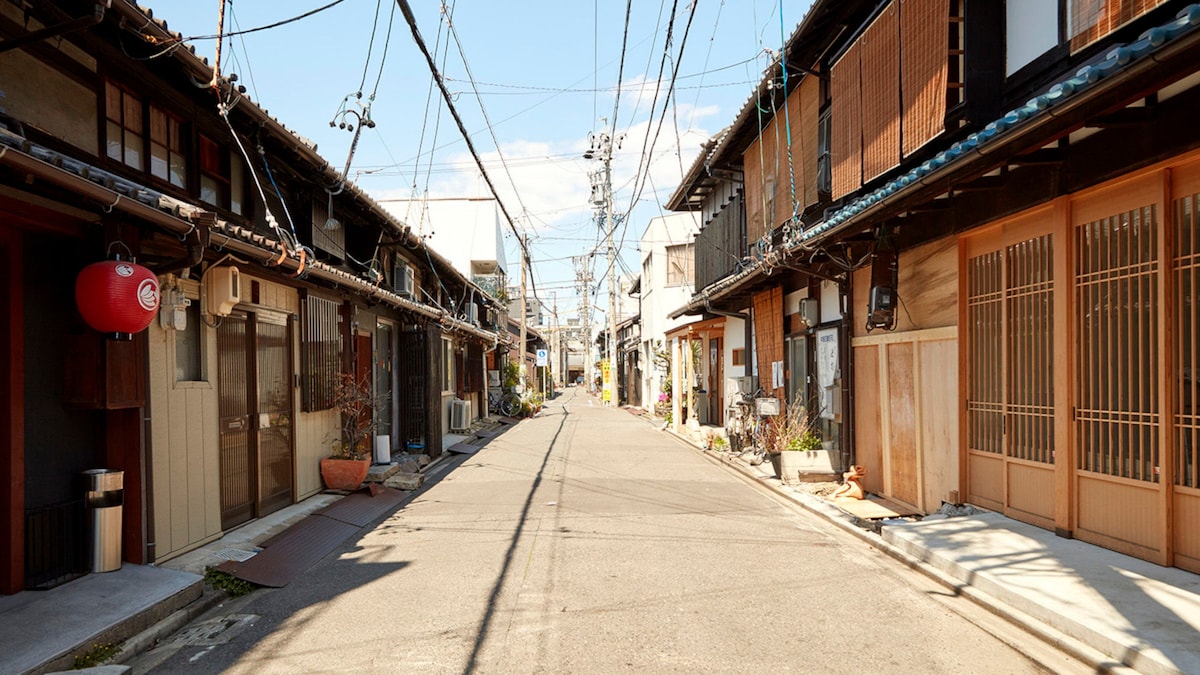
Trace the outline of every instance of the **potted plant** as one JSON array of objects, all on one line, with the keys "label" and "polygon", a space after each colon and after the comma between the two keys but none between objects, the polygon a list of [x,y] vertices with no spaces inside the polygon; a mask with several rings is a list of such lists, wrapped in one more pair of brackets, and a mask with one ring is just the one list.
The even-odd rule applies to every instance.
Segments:
[{"label": "potted plant", "polygon": [[786,481],[796,480],[801,473],[809,473],[819,470],[820,463],[815,455],[821,447],[821,438],[812,426],[805,407],[798,405],[793,405],[788,407],[786,414],[775,418],[767,435],[768,451],[778,476]]},{"label": "potted plant", "polygon": [[375,434],[380,425],[380,415],[386,413],[387,394],[375,392],[369,378],[359,378],[349,373],[340,373],[335,386],[333,404],[340,414],[341,426],[339,438],[333,440],[331,456],[320,461],[321,476],[328,489],[352,491],[361,486],[369,471]]}]

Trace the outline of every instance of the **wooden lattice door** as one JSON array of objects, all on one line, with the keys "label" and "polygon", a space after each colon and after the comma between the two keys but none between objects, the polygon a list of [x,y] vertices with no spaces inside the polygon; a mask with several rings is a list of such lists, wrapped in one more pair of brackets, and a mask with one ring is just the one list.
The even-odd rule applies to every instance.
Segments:
[{"label": "wooden lattice door", "polygon": [[966,303],[965,342],[967,477],[968,500],[1049,529],[1055,525],[1055,361],[1054,357],[1055,261],[1053,222],[1046,210],[966,242],[964,285]]}]

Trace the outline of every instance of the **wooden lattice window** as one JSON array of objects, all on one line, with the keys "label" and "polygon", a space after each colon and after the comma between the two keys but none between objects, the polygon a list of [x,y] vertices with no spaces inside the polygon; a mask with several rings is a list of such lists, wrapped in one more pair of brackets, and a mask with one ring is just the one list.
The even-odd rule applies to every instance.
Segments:
[{"label": "wooden lattice window", "polygon": [[968,439],[970,449],[1048,465],[1054,463],[1053,264],[1052,236],[1048,234],[1027,239],[969,259],[967,270],[967,312],[969,324]]},{"label": "wooden lattice window", "polygon": [[301,365],[302,370],[301,403],[303,411],[316,411],[330,409],[333,405],[338,374],[341,370],[342,348],[341,312],[339,302],[309,295],[302,304]]},{"label": "wooden lattice window", "polygon": [[1007,454],[1014,458],[1050,464],[1054,463],[1053,262],[1052,236],[1046,235],[1006,247],[1006,265],[1005,314],[1007,401],[1005,424]]},{"label": "wooden lattice window", "polygon": [[1079,358],[1077,369],[1077,403],[1075,415],[1079,470],[1149,482],[1158,481],[1160,406],[1159,396],[1158,297],[1159,270],[1157,206],[1146,206],[1079,225],[1075,230],[1076,258],[1075,269],[1076,335]]},{"label": "wooden lattice window", "polygon": [[1178,312],[1178,323],[1176,331],[1177,383],[1177,413],[1175,417],[1177,455],[1175,469],[1175,484],[1193,488],[1200,487],[1200,417],[1197,413],[1196,404],[1200,389],[1196,376],[1200,361],[1200,347],[1197,343],[1197,327],[1200,320],[1200,242],[1200,196],[1194,194],[1177,200],[1174,211],[1176,256],[1174,262],[1174,294]]},{"label": "wooden lattice window", "polygon": [[1004,413],[1002,332],[1004,303],[1003,280],[1003,255],[1001,251],[994,251],[969,259],[967,267],[967,317],[970,327],[968,396],[967,401],[968,444],[971,449],[998,454],[1003,450]]},{"label": "wooden lattice window", "polygon": [[830,146],[832,170],[832,198],[838,199],[858,189],[862,184],[862,133],[861,108],[860,43],[855,42],[831,69],[830,87],[831,93],[831,117]]},{"label": "wooden lattice window", "polygon": [[109,82],[106,86],[106,153],[108,157],[139,170],[144,170],[144,139],[143,106],[141,99]]},{"label": "wooden lattice window", "polygon": [[186,187],[186,163],[182,130],[182,121],[156,106],[150,105],[150,168],[151,174],[178,187]]},{"label": "wooden lattice window", "polygon": [[901,102],[897,92],[897,85],[901,76],[898,42],[899,38],[898,12],[894,2],[886,8],[861,37],[861,108],[863,144],[863,180],[868,181],[897,166],[900,162],[901,146],[900,132]]}]

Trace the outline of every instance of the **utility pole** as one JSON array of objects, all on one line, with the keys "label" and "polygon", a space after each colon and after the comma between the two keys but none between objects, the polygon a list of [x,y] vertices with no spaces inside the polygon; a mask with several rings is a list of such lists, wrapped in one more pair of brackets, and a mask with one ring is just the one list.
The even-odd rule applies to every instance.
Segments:
[{"label": "utility pole", "polygon": [[525,356],[527,341],[527,268],[529,262],[526,253],[527,236],[519,235],[521,266],[520,291],[521,299],[520,305],[521,309],[520,316],[520,339],[518,347],[519,379],[522,396],[526,394],[526,371]]},{"label": "utility pole", "polygon": [[584,376],[587,389],[590,393],[593,380],[592,350],[590,313],[591,275],[589,267],[589,256],[579,256],[574,259],[578,265],[577,274],[577,279],[581,285],[581,302],[580,313],[584,362]]},{"label": "utility pole", "polygon": [[[607,352],[610,404],[615,406],[619,405],[619,378],[616,360],[617,323],[616,310],[616,254],[614,235],[617,220],[613,213],[613,205],[611,163],[614,139],[607,131],[592,135],[590,149],[584,153],[584,159],[599,159],[602,163],[602,170],[597,174],[592,174],[592,203],[601,209],[600,225],[604,228],[606,237],[608,269],[609,305]],[[618,148],[623,137],[617,137],[616,141]]]},{"label": "utility pole", "polygon": [[561,344],[557,312],[557,306],[556,291],[552,291],[552,322],[550,352],[551,360],[550,377],[551,389],[553,390],[557,377],[561,372],[559,360],[561,356]]}]

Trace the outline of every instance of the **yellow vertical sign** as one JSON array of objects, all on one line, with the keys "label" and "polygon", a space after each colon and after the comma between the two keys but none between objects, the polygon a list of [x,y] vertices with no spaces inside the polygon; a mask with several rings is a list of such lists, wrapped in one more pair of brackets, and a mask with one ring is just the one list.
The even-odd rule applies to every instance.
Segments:
[{"label": "yellow vertical sign", "polygon": [[602,400],[607,401],[611,401],[612,399],[611,391],[612,387],[611,382],[611,377],[609,364],[607,360],[602,360],[600,363],[602,374]]}]

